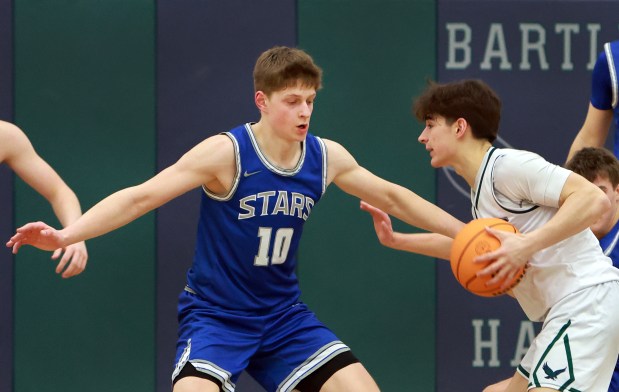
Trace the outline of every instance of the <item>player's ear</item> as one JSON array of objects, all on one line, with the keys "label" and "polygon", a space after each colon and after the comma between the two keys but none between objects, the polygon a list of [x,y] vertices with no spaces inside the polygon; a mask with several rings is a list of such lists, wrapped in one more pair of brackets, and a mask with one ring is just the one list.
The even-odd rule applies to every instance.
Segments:
[{"label": "player's ear", "polygon": [[463,118],[459,118],[455,121],[456,131],[456,135],[459,136],[463,135],[468,126],[468,122]]},{"label": "player's ear", "polygon": [[256,91],[255,96],[255,103],[257,107],[261,112],[266,111],[268,98],[264,92],[262,91]]}]

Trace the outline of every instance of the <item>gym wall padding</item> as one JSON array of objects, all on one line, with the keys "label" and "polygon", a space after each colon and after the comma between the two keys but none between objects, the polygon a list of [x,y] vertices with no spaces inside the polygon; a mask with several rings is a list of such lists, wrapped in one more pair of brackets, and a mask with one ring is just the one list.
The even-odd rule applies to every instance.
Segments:
[{"label": "gym wall padding", "polygon": [[[13,259],[10,249],[0,249],[0,391],[11,391],[13,380]],[[0,0],[0,120],[12,121],[13,113],[13,90],[12,9],[12,0]],[[0,165],[0,239],[7,240],[13,234],[13,179],[11,171],[4,165]]]},{"label": "gym wall padding", "polygon": [[[237,125],[259,119],[259,113],[254,104],[252,71],[256,60],[261,52],[275,45],[294,46],[296,41],[296,6],[294,1],[269,0],[253,1],[240,0],[214,1],[193,0],[180,2],[157,1],[157,166],[159,171],[175,162],[182,154],[207,137],[228,130]],[[186,272],[193,260],[194,247],[201,189],[196,189],[159,209],[157,216],[157,377],[157,392],[170,391],[170,378],[173,370],[177,329],[176,308],[178,296],[184,288]],[[239,391],[263,391],[251,378],[243,376],[237,385]]]},{"label": "gym wall padding", "polygon": [[[155,6],[151,0],[67,1],[42,1],[14,0],[15,71],[15,121],[29,136],[40,155],[52,165],[80,198],[84,210],[103,197],[119,189],[149,178],[155,171]],[[14,367],[14,391],[153,391],[155,378],[155,289],[155,213],[150,213],[128,226],[102,237],[88,241],[89,261],[86,271],[80,277],[64,280],[54,273],[56,262],[50,261],[50,254],[28,247],[17,255],[15,264]],[[43,220],[58,225],[47,202],[21,181],[16,181],[14,211],[17,226],[32,220]]]},{"label": "gym wall padding", "polygon": [[[363,166],[380,176],[410,188],[427,198],[434,199],[434,173],[423,147],[416,139],[422,128],[411,115],[412,98],[423,88],[426,78],[435,77],[435,6],[433,1],[387,1],[367,0],[333,1],[299,1],[299,46],[309,51],[324,71],[324,89],[318,93],[310,130],[316,134],[343,144]],[[359,210],[359,200],[331,186],[308,220],[301,245],[299,274],[304,299],[355,353],[374,377],[383,391],[434,391],[435,286],[434,260],[384,248],[377,242],[370,216]],[[400,229],[411,230],[408,226],[400,225]]]}]

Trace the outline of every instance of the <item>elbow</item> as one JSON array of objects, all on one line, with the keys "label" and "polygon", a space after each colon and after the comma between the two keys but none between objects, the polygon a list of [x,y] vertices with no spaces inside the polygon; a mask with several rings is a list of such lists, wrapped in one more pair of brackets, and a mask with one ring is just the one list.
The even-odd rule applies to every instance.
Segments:
[{"label": "elbow", "polygon": [[608,211],[612,208],[611,203],[608,197],[597,187],[597,191],[590,204],[591,208],[588,209],[591,211],[592,218],[591,216],[592,223],[596,222],[600,218]]},{"label": "elbow", "polygon": [[608,197],[604,194],[601,192],[602,194],[598,196],[599,210],[598,218],[602,216],[605,212],[610,210],[612,206],[610,201]]},{"label": "elbow", "polygon": [[123,208],[125,215],[129,217],[133,220],[138,218],[143,215],[151,209],[152,209],[151,205],[152,203],[147,193],[139,192],[138,187],[131,187],[126,189],[128,196],[126,200],[126,203]]}]

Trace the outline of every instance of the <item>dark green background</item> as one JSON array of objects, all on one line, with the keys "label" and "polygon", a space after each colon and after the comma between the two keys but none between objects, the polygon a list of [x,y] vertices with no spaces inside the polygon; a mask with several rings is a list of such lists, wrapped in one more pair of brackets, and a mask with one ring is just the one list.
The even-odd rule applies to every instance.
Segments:
[{"label": "dark green background", "polygon": [[[324,89],[319,93],[312,121],[312,131],[345,145],[361,164],[377,175],[410,188],[427,198],[434,198],[434,176],[423,147],[416,139],[421,129],[411,114],[412,98],[423,88],[425,77],[433,77],[435,66],[434,2],[430,1],[324,1],[300,1],[299,8],[299,46],[309,51],[324,69]],[[402,385],[414,380],[414,391],[434,391],[435,285],[433,260],[383,248],[376,239],[370,217],[359,209],[358,200],[342,192],[333,185],[314,210],[306,226],[300,254],[300,276],[304,299],[331,328],[349,345],[375,378],[383,391],[413,390]]]},{"label": "dark green background", "polygon": [[[14,17],[15,45],[15,122],[26,131],[39,152],[62,176],[78,195],[85,210],[108,193],[153,176],[155,164],[154,27],[154,3],[146,0],[67,1],[38,1],[16,0]],[[26,248],[16,257],[14,335],[14,391],[150,391],[154,389],[154,323],[155,305],[154,276],[155,216],[151,214],[112,234],[88,242],[90,260],[86,272],[78,278],[63,280],[54,274],[55,262],[50,262],[48,253]],[[17,179],[15,194],[15,220],[18,225],[34,220],[44,220],[56,224],[48,203]]]}]

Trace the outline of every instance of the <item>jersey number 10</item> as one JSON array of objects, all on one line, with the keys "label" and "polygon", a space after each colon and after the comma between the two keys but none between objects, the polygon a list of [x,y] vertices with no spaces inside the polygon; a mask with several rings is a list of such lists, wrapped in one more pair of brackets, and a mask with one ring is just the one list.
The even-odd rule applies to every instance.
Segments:
[{"label": "jersey number 10", "polygon": [[269,260],[269,255],[272,232],[272,227],[260,227],[258,231],[258,236],[260,239],[258,253],[255,257],[254,262],[254,266],[267,266],[270,264],[281,264],[285,262],[289,251],[294,229],[290,228],[281,228],[277,229],[273,243],[273,250]]}]

